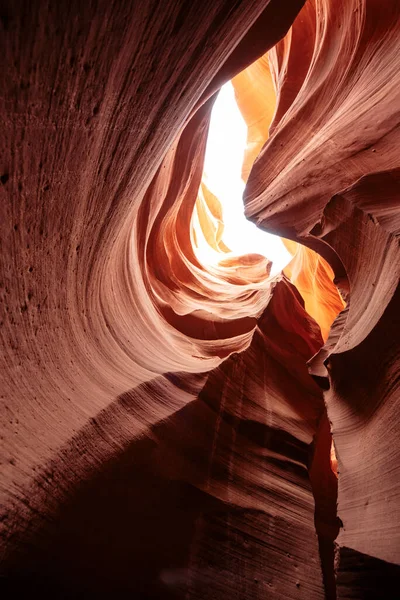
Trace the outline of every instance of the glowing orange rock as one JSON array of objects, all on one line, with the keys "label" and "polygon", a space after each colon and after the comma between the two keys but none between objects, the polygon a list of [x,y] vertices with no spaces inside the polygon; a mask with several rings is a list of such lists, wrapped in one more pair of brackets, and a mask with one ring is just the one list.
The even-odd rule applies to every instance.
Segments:
[{"label": "glowing orange rock", "polygon": [[[100,1],[95,3],[10,4],[2,16],[4,118],[1,140],[1,290],[4,309],[1,316],[1,577],[12,586],[12,597],[49,596],[180,598],[325,598],[388,595],[400,564],[398,374],[400,323],[398,228],[399,134],[399,2],[368,0],[309,0],[282,42],[303,1],[260,1],[205,0],[125,3]],[[329,269],[319,260],[310,282],[313,255],[300,251],[290,268],[315,319],[306,314],[300,292],[284,277],[267,285],[262,257],[233,257],[209,270],[196,256],[192,216],[202,175],[204,149],[213,95],[223,84],[278,43],[268,56],[277,99],[269,136],[252,168],[245,193],[247,215],[263,227],[318,251],[332,268],[347,304],[334,323],[324,348],[317,319],[326,335],[335,302]],[[218,205],[204,192],[204,203],[198,207],[200,233],[222,254]],[[326,303],[321,317],[308,292],[315,287]],[[341,528],[334,572],[333,540],[340,522],[336,518],[336,485]],[[338,479],[331,470],[331,426],[337,455]],[[249,141],[260,143],[260,133],[254,120]],[[296,261],[305,265],[296,275]]]},{"label": "glowing orange rock", "polygon": [[268,55],[264,55],[254,63],[231,80],[235,90],[237,102],[248,127],[247,147],[244,159],[242,174],[244,181],[247,181],[251,168],[261,149],[269,135],[269,129],[274,113],[276,105],[276,94],[269,66]]}]

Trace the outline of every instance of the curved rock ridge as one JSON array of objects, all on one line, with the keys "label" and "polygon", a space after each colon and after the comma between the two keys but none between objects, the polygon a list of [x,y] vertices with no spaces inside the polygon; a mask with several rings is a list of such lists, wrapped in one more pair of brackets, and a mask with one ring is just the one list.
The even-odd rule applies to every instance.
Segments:
[{"label": "curved rock ridge", "polygon": [[[214,357],[223,357],[234,351],[241,351],[249,345],[258,318],[268,302],[269,296],[268,276],[269,272],[269,262],[263,257],[226,257],[222,249],[222,262],[212,267],[200,262],[195,246],[203,236],[206,244],[218,251],[222,225],[220,218],[215,232],[215,218],[209,207],[218,215],[218,201],[202,183],[200,195],[196,197],[200,185],[207,129],[211,102],[199,109],[166,156],[142,202],[134,227],[134,241],[137,245],[143,280],[152,310],[156,309],[163,319],[159,326],[170,326],[170,338],[175,337],[175,361],[181,360],[180,368],[189,368],[188,360],[192,354],[193,369],[208,368],[217,362]],[[198,227],[194,227],[193,214],[195,202]],[[202,358],[204,364],[198,364]]]},{"label": "curved rock ridge", "polygon": [[[10,544],[4,563],[15,591],[26,587],[45,593],[50,589],[56,598],[61,586],[103,598],[113,594],[137,593],[139,597],[192,598],[231,597],[235,590],[244,597],[262,597],[267,591],[272,597],[305,598],[324,598],[324,591],[314,519],[313,485],[319,480],[319,475],[310,482],[307,466],[319,462],[318,445],[314,449],[313,438],[317,430],[321,439],[330,433],[320,429],[326,416],[321,391],[307,373],[306,361],[322,344],[318,326],[306,313],[299,293],[285,280],[276,283],[270,304],[258,322],[250,347],[240,354],[234,354],[208,374],[167,373],[120,396],[65,446],[37,477],[29,490],[23,511],[17,505],[8,512]],[[326,508],[322,492],[317,529],[331,541],[333,566],[332,534],[324,530],[335,526],[331,510]],[[131,439],[138,419],[144,424],[140,439]],[[152,425],[148,415],[153,409],[161,419]]]},{"label": "curved rock ridge", "polygon": [[[280,108],[280,104],[276,102],[277,94],[281,97],[281,86],[273,80],[269,60],[273,65],[274,51],[270,51],[234,78],[232,82],[235,89],[237,103],[248,126],[248,135],[242,174],[243,180],[247,180],[253,164],[269,136],[270,127],[275,114]],[[284,240],[285,245],[294,257],[284,271],[300,292],[305,302],[306,309],[320,326],[325,341],[328,336],[331,326],[338,314],[344,308],[345,304],[334,282],[334,274],[328,262],[315,252],[307,247],[290,240]],[[287,44],[298,35],[297,29],[292,29],[282,44]],[[301,36],[298,42],[303,51],[303,42]]]},{"label": "curved rock ridge", "polygon": [[302,245],[291,240],[284,239],[285,246],[293,253],[293,258],[283,271],[300,292],[305,302],[305,307],[307,311],[319,324],[324,341],[326,341],[330,333],[332,324],[340,312],[345,308],[346,304],[341,294],[335,284],[335,274],[329,263],[316,252]]},{"label": "curved rock ridge", "polygon": [[[1,12],[4,133],[0,143],[2,341],[1,380],[0,573],[6,598],[36,593],[49,598],[86,598],[244,599],[391,598],[400,564],[398,369],[399,351],[399,143],[400,100],[398,87],[400,6],[393,0],[383,6],[376,0],[292,0],[246,0],[115,2],[21,3],[9,3]],[[294,257],[283,275],[270,279],[270,262],[258,255],[232,256],[223,241],[223,223],[219,202],[201,179],[211,106],[221,85],[232,78],[241,111],[249,127],[244,169],[246,214],[263,228],[282,236]],[[213,266],[200,258],[205,246],[221,257]],[[331,430],[338,467],[333,464]]]},{"label": "curved rock ridge", "polygon": [[325,397],[339,464],[338,512],[343,524],[338,544],[359,554],[398,564],[400,560],[399,479],[399,448],[390,442],[400,435],[396,405],[399,397],[398,376],[399,337],[397,332],[399,308],[398,289],[400,266],[398,234],[399,191],[400,92],[397,83],[400,64],[400,5],[396,2],[386,2],[384,12],[377,1],[329,1],[306,2],[290,33],[268,54],[277,91],[277,105],[269,137],[252,169],[245,192],[246,214],[262,227],[318,250],[330,263],[347,306],[335,322],[325,346],[310,363],[311,371],[327,391]]},{"label": "curved rock ridge", "polygon": [[[14,3],[3,12],[3,44],[4,134],[2,146],[2,284],[5,311],[1,329],[4,366],[1,370],[3,440],[6,460],[2,491],[4,498],[24,496],[24,486],[52,453],[116,396],[163,372],[178,370],[197,372],[215,367],[221,360],[213,350],[218,334],[209,333],[210,342],[193,342],[162,315],[150,292],[144,256],[145,232],[151,233],[151,221],[159,213],[157,196],[148,188],[172,184],[160,176],[160,169],[186,169],[173,184],[184,197],[186,176],[193,182],[192,206],[186,205],[188,220],[195,201],[207,120],[207,101],[224,81],[256,59],[284,35],[302,3],[294,0],[288,4],[288,12],[281,16],[277,1],[235,3],[220,0],[213,3],[195,2],[188,6],[183,2],[103,3],[83,9],[80,4],[61,2],[50,8]],[[223,332],[226,338],[237,337],[235,349],[249,344],[251,328],[245,320],[236,331]],[[185,163],[184,150],[191,147],[192,163]],[[183,139],[180,133],[194,115]],[[138,221],[146,230],[138,232]]]}]

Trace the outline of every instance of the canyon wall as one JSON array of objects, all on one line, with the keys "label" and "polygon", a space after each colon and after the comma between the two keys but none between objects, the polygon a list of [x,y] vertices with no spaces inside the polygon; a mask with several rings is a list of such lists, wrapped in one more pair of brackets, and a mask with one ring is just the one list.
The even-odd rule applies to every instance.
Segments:
[{"label": "canyon wall", "polygon": [[[400,571],[399,428],[399,246],[400,6],[396,0],[289,0],[284,8],[279,0],[145,1],[30,3],[19,0],[1,6],[2,35],[0,173],[1,289],[1,584],[8,597],[37,592],[48,598],[134,597],[139,598],[395,598]],[[223,224],[218,203],[205,189],[199,194],[210,113],[219,87],[232,78],[240,107],[250,129],[244,166],[246,215],[262,228],[282,236],[294,259],[282,275],[270,279],[268,261],[261,256],[231,257],[222,243]],[[202,263],[194,250],[197,234],[221,252],[221,263],[212,267]]]}]

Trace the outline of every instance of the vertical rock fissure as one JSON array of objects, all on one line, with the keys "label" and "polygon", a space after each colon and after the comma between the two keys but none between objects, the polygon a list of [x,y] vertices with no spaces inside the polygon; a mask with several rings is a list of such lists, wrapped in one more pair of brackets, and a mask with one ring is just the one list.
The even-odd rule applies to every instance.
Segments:
[{"label": "vertical rock fissure", "polygon": [[335,540],[339,532],[340,521],[337,515],[337,506],[338,484],[337,478],[332,461],[332,448],[333,440],[327,412],[325,408],[319,422],[314,439],[311,462],[309,472],[315,504],[315,528],[318,539],[319,550],[326,600],[336,600],[335,551]]}]

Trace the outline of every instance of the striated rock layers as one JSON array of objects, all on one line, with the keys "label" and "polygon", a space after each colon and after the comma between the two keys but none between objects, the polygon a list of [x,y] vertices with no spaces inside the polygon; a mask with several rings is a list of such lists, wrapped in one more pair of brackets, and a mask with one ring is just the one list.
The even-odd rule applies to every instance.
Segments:
[{"label": "striated rock layers", "polygon": [[[399,317],[400,135],[400,5],[397,0],[242,0],[47,2],[19,0],[1,4],[1,211],[1,471],[0,572],[3,597],[23,597],[36,592],[47,598],[270,599],[397,598],[400,569]],[[262,228],[282,236],[294,257],[282,276],[270,278],[268,260],[257,255],[233,257],[223,243],[223,220],[219,202],[201,181],[210,113],[218,88],[232,78],[240,109],[248,125],[248,146],[243,167],[246,215]],[[216,267],[202,263],[196,251],[200,238],[222,255]]]}]

